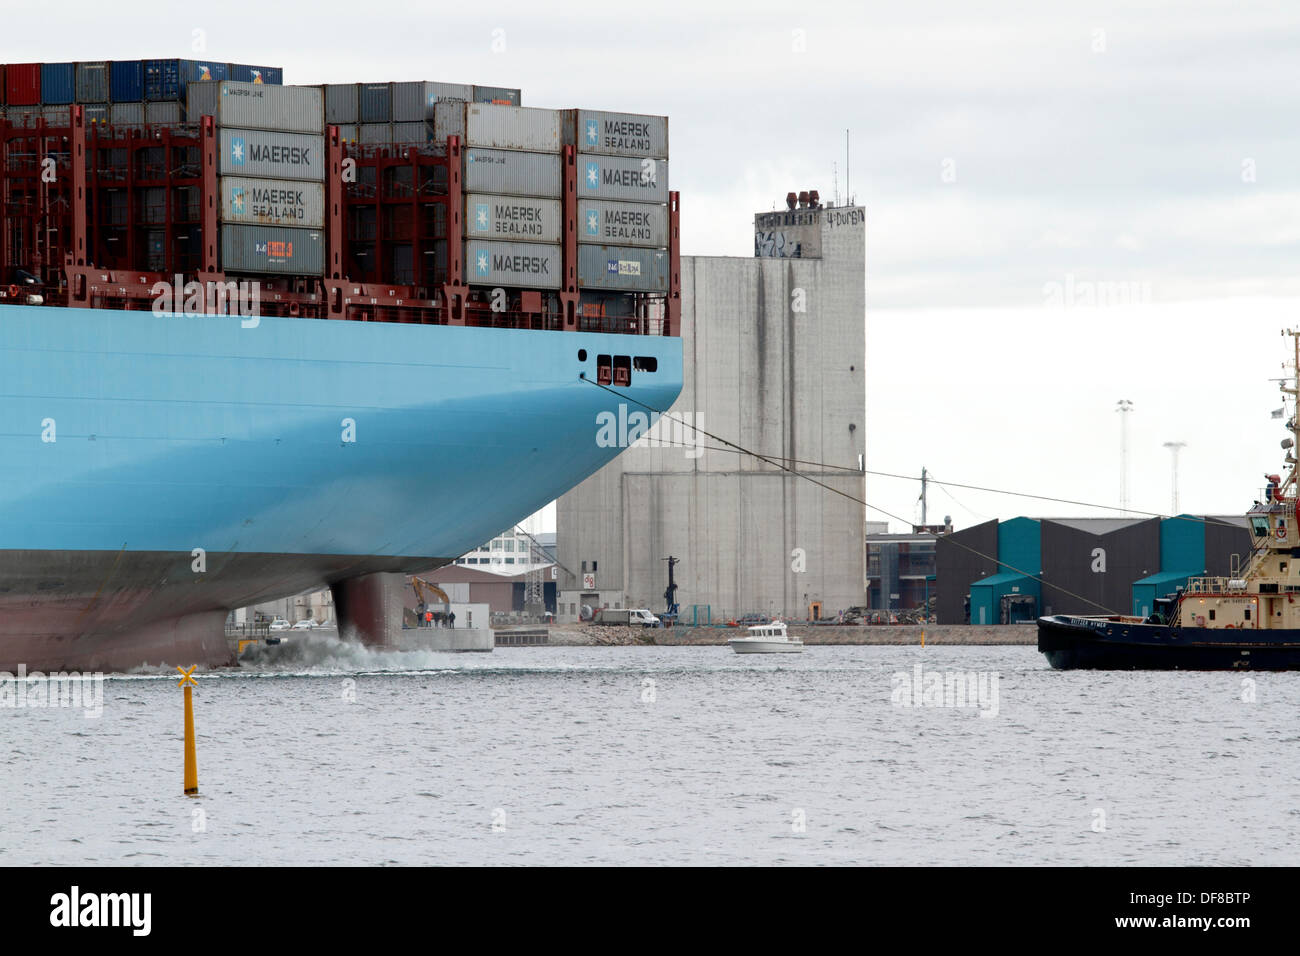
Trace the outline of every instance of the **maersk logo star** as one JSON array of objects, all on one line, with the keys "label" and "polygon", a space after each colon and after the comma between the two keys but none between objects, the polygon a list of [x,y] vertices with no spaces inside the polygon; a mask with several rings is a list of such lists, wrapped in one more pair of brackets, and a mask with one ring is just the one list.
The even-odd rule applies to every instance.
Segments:
[{"label": "maersk logo star", "polygon": [[232,187],[231,192],[231,210],[233,215],[242,215],[244,212],[244,190],[240,187]]},{"label": "maersk logo star", "polygon": [[476,220],[477,224],[480,229],[486,229],[489,224],[489,209],[488,204],[476,204]]},{"label": "maersk logo star", "polygon": [[598,235],[599,231],[599,218],[597,213],[593,211],[588,214],[586,223],[587,227],[587,233],[590,235]]},{"label": "maersk logo star", "polygon": [[599,164],[592,162],[588,162],[586,169],[586,177],[588,187],[593,189],[597,187],[599,183]]},{"label": "maersk logo star", "polygon": [[232,138],[231,143],[231,161],[233,165],[244,165],[245,144],[243,138]]},{"label": "maersk logo star", "polygon": [[487,275],[489,271],[489,258],[485,252],[479,252],[477,256],[476,266],[477,274],[483,276]]},{"label": "maersk logo star", "polygon": [[596,121],[589,121],[586,128],[586,140],[588,145],[594,145],[598,143],[598,125]]}]

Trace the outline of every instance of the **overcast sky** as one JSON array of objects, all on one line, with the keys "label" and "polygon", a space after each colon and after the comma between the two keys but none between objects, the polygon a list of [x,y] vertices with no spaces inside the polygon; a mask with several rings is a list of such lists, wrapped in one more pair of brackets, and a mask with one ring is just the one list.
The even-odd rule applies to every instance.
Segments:
[{"label": "overcast sky", "polygon": [[[683,252],[704,255],[752,255],[752,216],[799,187],[852,193],[867,210],[868,468],[918,474],[923,464],[943,479],[1118,505],[1121,493],[1119,398],[1131,399],[1129,500],[1133,507],[1161,512],[1171,508],[1169,441],[1182,441],[1181,510],[1235,513],[1249,505],[1265,471],[1281,468],[1274,378],[1283,357],[1279,328],[1298,322],[1296,253],[1300,244],[1300,4],[1274,3],[627,3],[574,5],[568,13],[538,2],[415,6],[401,2],[274,4],[237,2],[156,8],[129,2],[18,5],[7,11],[0,52],[6,62],[175,56],[282,65],[289,83],[425,79],[521,87],[524,105],[621,109],[671,117],[671,186],[682,193]],[[934,515],[952,514],[960,527],[988,517],[1101,513],[953,489],[953,499],[936,490]],[[872,478],[867,500],[912,521],[917,485]],[[851,130],[851,165],[845,169],[845,129]],[[1095,304],[1098,294],[1119,298],[1121,306]]]}]

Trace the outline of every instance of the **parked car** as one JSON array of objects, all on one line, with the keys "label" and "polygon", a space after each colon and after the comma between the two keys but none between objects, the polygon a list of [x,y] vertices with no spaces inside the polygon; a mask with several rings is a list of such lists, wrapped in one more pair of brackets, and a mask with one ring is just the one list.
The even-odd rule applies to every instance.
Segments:
[{"label": "parked car", "polygon": [[292,629],[297,630],[309,630],[317,627],[316,623],[313,619],[309,618],[307,619],[301,620],[293,625]]},{"label": "parked car", "polygon": [[284,619],[278,618],[272,620],[269,626],[269,630],[273,631],[286,630],[291,628],[290,622]]},{"label": "parked car", "polygon": [[595,615],[595,623],[601,624],[638,625],[645,627],[658,627],[660,623],[658,618],[647,609],[622,609],[600,608]]}]

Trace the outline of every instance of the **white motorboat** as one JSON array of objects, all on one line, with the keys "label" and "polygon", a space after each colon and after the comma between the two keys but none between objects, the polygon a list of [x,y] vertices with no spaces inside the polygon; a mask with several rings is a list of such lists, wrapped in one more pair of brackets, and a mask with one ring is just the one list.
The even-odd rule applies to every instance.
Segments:
[{"label": "white motorboat", "polygon": [[728,643],[736,653],[800,653],[803,649],[802,638],[788,636],[786,624],[779,621],[774,621],[769,624],[752,626],[747,629],[747,636],[729,639]]}]

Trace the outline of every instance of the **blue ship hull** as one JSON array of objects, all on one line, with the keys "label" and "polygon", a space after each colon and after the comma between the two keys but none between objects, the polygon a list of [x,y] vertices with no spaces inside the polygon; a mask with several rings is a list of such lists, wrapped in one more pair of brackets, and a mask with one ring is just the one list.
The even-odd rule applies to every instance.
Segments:
[{"label": "blue ship hull", "polygon": [[1300,631],[1276,629],[1222,629],[1178,627],[1129,620],[1056,615],[1038,619],[1038,648],[1054,669],[1225,670],[1287,670],[1300,668]]},{"label": "blue ship hull", "polygon": [[120,669],[142,663],[217,662],[229,657],[219,626],[229,610],[376,572],[427,570],[470,550],[580,482],[620,452],[597,443],[597,416],[618,410],[620,398],[592,384],[598,353],[654,357],[656,372],[636,371],[624,394],[657,409],[669,408],[682,387],[681,341],[676,338],[264,317],[247,329],[238,317],[0,306],[0,669]]}]

